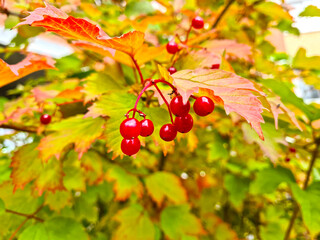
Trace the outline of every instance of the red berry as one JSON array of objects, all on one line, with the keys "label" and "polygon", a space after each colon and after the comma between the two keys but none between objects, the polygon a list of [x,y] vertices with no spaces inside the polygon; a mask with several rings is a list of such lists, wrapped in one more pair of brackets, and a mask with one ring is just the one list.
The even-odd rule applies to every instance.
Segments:
[{"label": "red berry", "polygon": [[154,130],[154,126],[152,121],[148,119],[143,119],[145,120],[140,121],[141,125],[141,131],[140,135],[144,137],[150,136],[153,132]]},{"label": "red berry", "polygon": [[51,121],[51,116],[47,114],[43,114],[42,116],[41,114],[40,121],[41,123],[46,125],[50,123]]},{"label": "red berry", "polygon": [[174,54],[179,51],[178,44],[176,42],[172,41],[170,41],[166,46],[167,52],[170,54]]},{"label": "red berry", "polygon": [[134,138],[139,136],[141,131],[141,125],[139,121],[137,119],[133,118],[128,118],[123,121],[120,126],[120,132],[122,136],[126,139]]},{"label": "red berry", "polygon": [[187,116],[183,117],[176,117],[174,123],[178,132],[182,133],[186,133],[190,131],[192,129],[193,125],[193,119],[191,115],[189,113]]},{"label": "red berry", "polygon": [[177,72],[176,68],[174,67],[170,67],[168,70],[170,74],[171,75]]},{"label": "red berry", "polygon": [[202,18],[199,16],[198,16],[192,19],[192,27],[196,29],[202,29],[204,27],[204,23],[203,18]]},{"label": "red berry", "polygon": [[200,116],[206,116],[212,112],[213,111],[215,106],[213,101],[209,98],[205,96],[204,96],[197,98],[195,102],[194,103],[193,108],[196,114]]},{"label": "red berry", "polygon": [[296,153],[296,149],[292,147],[290,147],[289,150],[291,153]]},{"label": "red berry", "polygon": [[288,157],[286,157],[285,160],[286,162],[290,162],[291,159]]},{"label": "red berry", "polygon": [[186,116],[189,113],[190,109],[190,103],[188,100],[187,103],[183,103],[183,99],[182,96],[177,96],[173,98],[170,103],[170,107],[173,114],[180,117]]},{"label": "red berry", "polygon": [[177,134],[177,132],[176,127],[172,124],[166,124],[162,126],[160,130],[160,137],[165,141],[170,141],[174,140]]},{"label": "red berry", "polygon": [[123,153],[130,156],[136,154],[139,150],[141,145],[140,142],[139,138],[133,138],[131,139],[123,139],[121,143],[121,149]]},{"label": "red berry", "polygon": [[211,69],[219,69],[220,68],[220,64],[212,64]]}]

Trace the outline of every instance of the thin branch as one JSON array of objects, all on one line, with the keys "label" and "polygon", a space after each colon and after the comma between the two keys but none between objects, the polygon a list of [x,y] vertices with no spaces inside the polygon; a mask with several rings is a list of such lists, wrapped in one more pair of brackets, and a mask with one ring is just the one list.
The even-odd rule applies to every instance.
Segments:
[{"label": "thin branch", "polygon": [[44,220],[38,217],[34,216],[34,214],[31,214],[31,215],[18,212],[12,210],[6,209],[5,211],[9,213],[15,214],[16,215],[23,216],[28,218],[32,218],[40,222],[44,222]]},{"label": "thin branch", "polygon": [[[315,139],[315,141],[314,141],[316,144],[315,148],[312,153],[312,156],[310,164],[308,168],[307,174],[303,185],[303,190],[305,190],[307,188],[310,178],[312,170],[317,158],[319,152],[320,142],[320,137],[319,139]],[[284,240],[289,240],[291,231],[294,225],[295,219],[297,218],[299,211],[299,207],[297,203],[296,202],[293,213],[291,218],[287,229],[286,232]]]},{"label": "thin branch", "polygon": [[9,129],[10,129],[18,131],[22,131],[32,133],[37,133],[37,127],[33,126],[18,126],[7,124],[2,124],[1,126],[0,124],[0,128]]},{"label": "thin branch", "polygon": [[[14,239],[16,235],[19,231],[26,223],[29,219],[34,218],[35,220],[35,215],[42,209],[44,205],[40,205],[38,209],[32,214],[31,215],[27,215],[25,220],[21,223],[13,233],[9,239],[9,240],[13,240]],[[41,223],[42,222],[45,220],[41,219]],[[24,215],[18,214],[19,215],[23,216]]]},{"label": "thin branch", "polygon": [[229,2],[227,4],[218,16],[215,21],[213,25],[213,28],[216,28],[219,23],[220,22],[222,18],[230,7],[235,1],[236,0],[229,0]]},{"label": "thin branch", "polygon": [[1,8],[0,6],[0,13],[6,14],[8,16],[16,16],[20,18],[24,18],[28,15],[26,14],[20,13],[9,11],[9,10],[5,8]]},{"label": "thin branch", "polygon": [[135,66],[138,71],[140,77],[141,83],[142,84],[144,84],[144,79],[140,68],[137,62],[134,58],[135,57],[131,57]]}]

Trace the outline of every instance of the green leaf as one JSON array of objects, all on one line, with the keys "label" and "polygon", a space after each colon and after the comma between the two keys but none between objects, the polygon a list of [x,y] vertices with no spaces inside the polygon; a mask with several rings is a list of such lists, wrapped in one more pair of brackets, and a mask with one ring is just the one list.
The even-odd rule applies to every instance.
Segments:
[{"label": "green leaf", "polygon": [[225,175],[224,182],[226,190],[229,192],[229,198],[232,204],[233,204],[237,207],[239,207],[242,203],[242,202],[245,198],[247,193],[249,190],[249,186],[250,180],[246,178],[241,178],[230,174],[226,174],[228,175]]},{"label": "green leaf", "polygon": [[35,188],[39,193],[40,196],[44,190],[48,190],[52,191],[64,189],[63,182],[63,176],[62,165],[56,158],[52,158],[48,160],[48,162],[43,163],[41,159],[38,157],[39,151],[37,150],[38,142],[34,142],[23,146],[16,152],[12,158],[12,164],[11,162],[12,171],[11,175],[15,189],[22,188],[28,183],[34,180],[34,184]]},{"label": "green leaf", "polygon": [[72,196],[71,192],[67,191],[56,191],[55,193],[49,192],[48,191],[45,195],[45,204],[49,206],[50,209],[58,212],[62,209],[67,206],[72,206]]},{"label": "green leaf", "polygon": [[254,180],[250,186],[250,192],[254,194],[260,194],[271,193],[275,191],[277,189],[278,185],[284,182],[285,183],[291,184],[296,182],[294,176],[290,170],[286,168],[280,167],[282,166],[280,166],[274,167],[269,167],[271,168],[264,169],[257,173],[256,179]]},{"label": "green leaf", "polygon": [[267,80],[262,81],[262,84],[269,88],[276,94],[281,97],[281,100],[284,104],[288,103],[298,108],[304,113],[305,113],[309,120],[315,120],[320,118],[320,110],[304,103],[302,99],[297,97],[291,90],[287,83],[275,80],[269,79],[265,79]]},{"label": "green leaf", "polygon": [[296,55],[293,60],[292,64],[293,68],[309,70],[320,70],[320,64],[319,66],[320,56],[316,56],[308,57],[306,55],[306,51],[304,48],[300,48],[296,54]]},{"label": "green leaf", "polygon": [[187,195],[186,191],[183,187],[179,178],[171,173],[165,172],[158,172],[149,176],[145,179],[146,187],[151,197],[157,204],[159,206],[161,205],[165,197],[167,198],[174,203],[177,204],[183,203],[187,201]]},{"label": "green leaf", "polygon": [[113,80],[113,78],[109,75],[101,73],[94,73],[89,76],[86,80],[86,82],[84,86],[84,91],[86,95],[85,100],[88,101],[96,98],[100,95],[111,90],[118,90],[122,88],[124,88],[123,87]]},{"label": "green leaf", "polygon": [[18,240],[60,240],[65,239],[88,240],[88,237],[82,225],[74,220],[69,218],[60,217],[56,217],[46,221],[42,224],[40,223],[30,226],[23,231]]},{"label": "green leaf", "polygon": [[125,15],[129,17],[134,17],[142,14],[147,15],[153,13],[155,10],[152,5],[150,1],[132,1],[128,3],[125,9]]},{"label": "green leaf", "polygon": [[278,205],[279,206],[268,206],[265,211],[264,217],[263,218],[265,223],[261,228],[261,236],[262,240],[283,239],[284,239],[285,231],[288,225],[288,220],[283,217],[285,214],[284,208],[283,208]]},{"label": "green leaf", "polygon": [[182,205],[178,206],[170,206],[165,208],[161,213],[160,219],[161,227],[165,234],[171,239],[181,239],[185,237],[203,234],[204,230],[199,219],[190,213],[190,207],[187,205]]},{"label": "green leaf", "polygon": [[18,240],[51,240],[49,237],[49,236],[44,224],[38,223],[39,224],[32,225],[26,228],[19,236]]},{"label": "green leaf", "polygon": [[284,10],[279,4],[272,2],[263,2],[255,6],[255,9],[260,12],[273,18],[274,19],[279,20],[284,19],[291,20],[292,18],[288,11]]},{"label": "green leaf", "polygon": [[85,118],[81,115],[76,116],[68,118],[59,122],[51,124],[48,128],[48,130],[56,132],[41,139],[41,141],[38,147],[42,159],[46,160],[53,156],[59,157],[64,148],[69,144],[74,143],[75,147],[75,151],[78,152],[80,157],[88,150],[93,142],[102,134],[105,121],[101,118]]},{"label": "green leaf", "polygon": [[311,5],[307,6],[304,10],[304,11],[299,14],[300,17],[320,17],[320,9],[318,7]]},{"label": "green leaf", "polygon": [[0,201],[0,215],[4,214],[5,212],[5,204],[3,200],[1,198]]},{"label": "green leaf", "polygon": [[112,238],[115,240],[125,240],[134,238],[136,240],[155,240],[156,233],[155,228],[147,213],[141,205],[135,204],[121,210],[115,215],[114,219],[120,223],[120,225],[114,233]]},{"label": "green leaf", "polygon": [[142,197],[143,193],[143,186],[139,179],[136,176],[132,175],[122,168],[118,166],[114,166],[108,170],[106,177],[109,182],[110,182],[114,181],[114,185],[113,189],[116,195],[115,200],[123,201],[124,200],[128,199],[132,193],[135,193],[139,198]]},{"label": "green leaf", "polygon": [[320,182],[313,182],[306,190],[302,190],[297,184],[292,185],[292,192],[295,199],[299,204],[301,209],[303,220],[306,226],[312,234],[314,236],[320,232],[320,209],[319,205],[320,199]]},{"label": "green leaf", "polygon": [[94,203],[89,203],[86,199],[81,196],[80,197],[76,199],[74,207],[75,211],[75,215],[77,219],[82,220],[82,219],[86,219],[91,222],[97,222],[98,218],[98,209],[95,205],[95,201]]}]

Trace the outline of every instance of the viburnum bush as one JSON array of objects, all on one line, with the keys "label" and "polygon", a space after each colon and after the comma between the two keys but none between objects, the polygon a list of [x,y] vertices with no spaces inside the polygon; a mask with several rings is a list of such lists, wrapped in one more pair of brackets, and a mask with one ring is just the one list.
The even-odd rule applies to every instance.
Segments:
[{"label": "viburnum bush", "polygon": [[[82,240],[158,240],[162,239],[183,240],[210,239],[225,240],[248,239],[316,239],[320,231],[320,184],[319,180],[320,116],[320,107],[316,104],[307,104],[293,93],[293,80],[299,78],[319,89],[320,56],[307,57],[305,49],[300,48],[294,58],[276,51],[269,36],[271,32],[278,31],[299,35],[286,6],[262,0],[180,1],[132,1],[84,1],[60,0],[53,3],[23,0],[18,2],[0,1],[0,18],[6,29],[16,33],[10,44],[0,49],[0,84],[4,96],[0,98],[0,136],[2,150],[0,154],[0,239]],[[312,5],[300,14],[304,17],[320,15],[320,10]],[[31,53],[42,40],[47,44],[42,54]],[[55,59],[48,55],[69,51],[70,55]],[[22,55],[24,60],[11,62],[17,57]]]}]

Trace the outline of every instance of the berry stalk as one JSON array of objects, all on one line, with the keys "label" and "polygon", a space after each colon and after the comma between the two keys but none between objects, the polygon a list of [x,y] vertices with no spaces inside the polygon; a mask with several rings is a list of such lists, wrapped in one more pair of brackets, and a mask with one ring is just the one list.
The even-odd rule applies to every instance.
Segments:
[{"label": "berry stalk", "polygon": [[140,78],[141,84],[144,84],[144,79],[140,68],[137,62],[134,58],[134,57],[131,56],[133,62],[139,74]]}]

